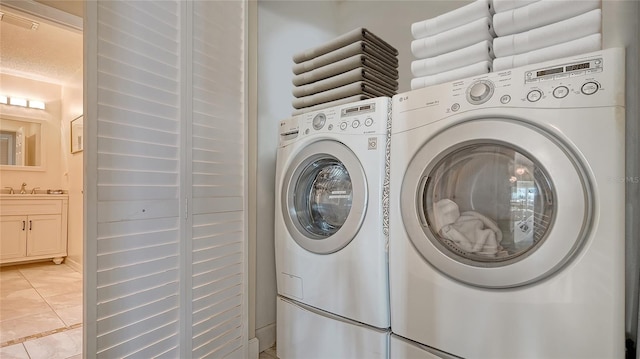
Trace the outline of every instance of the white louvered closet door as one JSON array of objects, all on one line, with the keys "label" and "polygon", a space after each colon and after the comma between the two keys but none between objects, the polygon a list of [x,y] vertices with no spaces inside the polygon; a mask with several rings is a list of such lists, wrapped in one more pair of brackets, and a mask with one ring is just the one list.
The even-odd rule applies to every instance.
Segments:
[{"label": "white louvered closet door", "polygon": [[244,4],[240,1],[194,1],[191,21],[193,25],[192,58],[192,108],[193,118],[190,137],[192,142],[190,171],[193,175],[190,190],[192,200],[191,211],[192,229],[191,233],[192,269],[192,332],[193,344],[191,358],[211,357],[220,358],[229,356],[242,358],[247,326],[243,321],[246,317],[245,252],[245,182],[244,177],[245,139],[244,102],[244,34]]},{"label": "white louvered closet door", "polygon": [[247,296],[245,195],[244,46],[244,1],[139,1],[99,0],[86,2],[85,27],[85,145],[85,326],[84,349],[86,358],[200,358],[245,357],[247,342]]}]

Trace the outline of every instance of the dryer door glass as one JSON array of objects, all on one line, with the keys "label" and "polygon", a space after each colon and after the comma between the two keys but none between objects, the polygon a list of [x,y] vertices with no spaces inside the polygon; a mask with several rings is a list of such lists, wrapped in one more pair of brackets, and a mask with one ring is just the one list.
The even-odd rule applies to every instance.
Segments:
[{"label": "dryer door glass", "polygon": [[551,182],[543,167],[532,158],[505,144],[478,144],[460,148],[444,156],[432,168],[423,182],[422,195],[422,214],[428,224],[429,238],[446,254],[463,263],[478,266],[501,266],[524,258],[539,248],[547,237],[554,214],[555,205]]},{"label": "dryer door glass", "polygon": [[483,119],[464,122],[450,127],[432,137],[422,145],[407,166],[400,193],[402,220],[410,240],[422,257],[442,273],[471,285],[490,288],[505,288],[530,284],[560,270],[576,256],[586,242],[593,224],[593,191],[589,173],[579,157],[566,142],[545,130],[517,120],[499,119]]},{"label": "dryer door glass", "polygon": [[346,221],[352,205],[352,188],[351,179],[347,170],[341,162],[334,158],[321,158],[308,164],[299,177],[294,189],[295,197],[294,201],[297,217],[303,228],[318,239],[324,238],[332,235],[338,231]]}]

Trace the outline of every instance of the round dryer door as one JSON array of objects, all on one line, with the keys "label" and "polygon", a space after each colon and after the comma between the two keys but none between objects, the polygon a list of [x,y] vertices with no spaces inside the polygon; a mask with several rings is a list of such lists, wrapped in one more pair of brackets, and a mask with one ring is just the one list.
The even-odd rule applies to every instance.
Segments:
[{"label": "round dryer door", "polygon": [[592,214],[592,198],[589,182],[577,157],[561,142],[542,130],[521,122],[502,120],[476,120],[457,125],[447,129],[426,142],[411,162],[405,175],[401,197],[402,213],[405,226],[412,242],[421,255],[436,268],[451,277],[471,285],[492,288],[503,288],[524,285],[549,276],[564,266],[580,248],[587,236]]},{"label": "round dryer door", "polygon": [[309,251],[320,254],[333,253],[345,247],[358,233],[365,214],[367,201],[367,185],[363,169],[358,159],[352,151],[340,142],[325,140],[312,143],[295,156],[286,174],[281,201],[286,225],[290,234],[299,245]]}]

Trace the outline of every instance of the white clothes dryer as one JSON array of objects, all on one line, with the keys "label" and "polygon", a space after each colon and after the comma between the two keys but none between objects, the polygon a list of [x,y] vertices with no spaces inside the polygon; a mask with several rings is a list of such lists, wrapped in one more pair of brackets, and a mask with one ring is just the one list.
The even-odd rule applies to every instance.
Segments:
[{"label": "white clothes dryer", "polygon": [[624,140],[624,49],[608,50],[502,71],[400,94],[393,97],[393,124],[391,140],[390,281],[392,331],[401,336],[451,354],[467,358],[620,358],[624,356],[624,235],[625,231]]},{"label": "white clothes dryer", "polygon": [[275,222],[275,245],[278,294],[315,308],[375,327],[384,329],[390,327],[388,288],[387,222],[388,184],[387,149],[390,123],[390,98],[380,97],[312,112],[281,121],[280,126],[280,143],[277,153]]}]

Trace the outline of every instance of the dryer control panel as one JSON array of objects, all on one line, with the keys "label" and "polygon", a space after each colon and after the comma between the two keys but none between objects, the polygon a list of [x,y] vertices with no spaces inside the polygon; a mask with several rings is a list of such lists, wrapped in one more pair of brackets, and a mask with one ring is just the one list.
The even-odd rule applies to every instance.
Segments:
[{"label": "dryer control panel", "polygon": [[290,141],[301,137],[310,135],[327,134],[335,135],[340,134],[373,134],[377,135],[386,133],[390,114],[390,103],[391,99],[387,97],[381,97],[372,99],[360,101],[311,112],[280,121],[280,143]]},{"label": "dryer control panel", "polygon": [[[439,119],[471,110],[495,108],[582,108],[618,106],[624,106],[624,76],[625,70],[624,49],[614,48],[590,53],[481,75],[448,83],[437,85],[399,94],[393,97],[394,114],[428,108],[428,118]],[[404,128],[412,125],[401,123],[394,123],[394,130]]]}]

